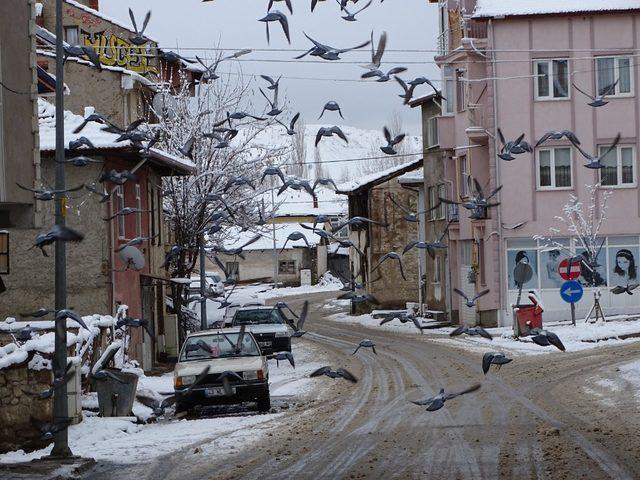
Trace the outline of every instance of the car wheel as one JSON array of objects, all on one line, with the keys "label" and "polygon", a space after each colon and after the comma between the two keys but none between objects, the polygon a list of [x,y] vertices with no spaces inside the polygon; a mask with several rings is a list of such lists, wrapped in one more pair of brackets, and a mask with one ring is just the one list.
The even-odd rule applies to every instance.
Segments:
[{"label": "car wheel", "polygon": [[258,411],[263,412],[268,412],[271,408],[271,404],[269,391],[267,388],[265,392],[258,397],[257,402],[257,407]]}]

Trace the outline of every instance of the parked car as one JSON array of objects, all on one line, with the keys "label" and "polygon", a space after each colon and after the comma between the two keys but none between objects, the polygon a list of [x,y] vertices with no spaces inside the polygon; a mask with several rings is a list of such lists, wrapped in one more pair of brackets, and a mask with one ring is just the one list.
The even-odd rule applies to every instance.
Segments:
[{"label": "parked car", "polygon": [[[207,273],[205,276],[205,281],[206,287],[209,293],[215,296],[219,296],[224,294],[224,284],[221,275],[214,273]],[[190,295],[200,295],[200,277],[193,277],[192,275],[189,290]]]},{"label": "parked car", "polygon": [[[239,327],[222,330],[206,330],[188,335],[182,347],[174,372],[174,390],[178,394],[192,384],[205,367],[209,367],[209,372],[203,381],[192,389],[187,395],[179,396],[176,405],[176,412],[187,411],[199,406],[239,404],[245,402],[256,402],[258,410],[267,412],[270,408],[269,377],[267,359],[262,353],[254,336],[247,330],[239,346],[238,342],[240,334]],[[223,371],[227,380],[223,380]],[[223,385],[227,381],[227,388]]]},{"label": "parked car", "polygon": [[223,325],[226,327],[231,326],[236,311],[241,308],[261,306],[265,305],[264,300],[259,300],[255,301],[249,302],[243,304],[237,303],[233,303],[227,306],[223,318],[224,322]]},{"label": "parked car", "polygon": [[273,306],[252,306],[237,309],[232,320],[232,328],[236,328],[242,325],[246,325],[258,342],[261,350],[264,355],[270,355],[276,352],[287,351],[291,351],[291,335],[290,322],[281,311]]}]

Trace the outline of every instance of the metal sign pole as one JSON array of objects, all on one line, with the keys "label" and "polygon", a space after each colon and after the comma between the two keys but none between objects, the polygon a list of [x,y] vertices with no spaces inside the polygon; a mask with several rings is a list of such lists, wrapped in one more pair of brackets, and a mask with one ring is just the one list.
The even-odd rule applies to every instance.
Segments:
[{"label": "metal sign pole", "polygon": [[575,302],[571,302],[571,313],[572,325],[575,326],[576,326],[575,306]]},{"label": "metal sign pole", "polygon": [[[64,87],[63,12],[62,0],[56,0],[56,23],[55,27],[56,41],[56,99],[55,158],[56,162],[55,181],[55,187],[58,192],[62,192],[65,188],[65,178],[64,99]],[[66,309],[66,250],[64,241],[57,240],[55,246],[55,312]],[[53,362],[53,372],[64,372],[67,364],[66,325],[66,317],[55,320],[55,350]],[[65,423],[68,419],[67,383],[63,382],[54,392],[53,405],[54,423]],[[73,455],[68,445],[68,430],[64,428],[54,436],[54,446],[50,456],[57,458],[66,458]],[[55,223],[59,226],[65,226],[65,193],[56,193],[55,200]]]},{"label": "metal sign pole", "polygon": [[205,248],[205,241],[204,234],[202,234],[200,240],[199,258],[200,264],[200,292],[201,296],[206,298],[201,302],[201,329],[205,331],[208,327],[207,312],[206,297],[207,293],[206,288],[206,268],[205,261],[206,263]]}]

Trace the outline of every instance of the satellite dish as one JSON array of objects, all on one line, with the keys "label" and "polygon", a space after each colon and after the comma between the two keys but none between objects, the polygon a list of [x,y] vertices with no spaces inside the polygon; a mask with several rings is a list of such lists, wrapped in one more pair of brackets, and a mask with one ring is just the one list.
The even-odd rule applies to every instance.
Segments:
[{"label": "satellite dish", "polygon": [[152,101],[152,106],[153,110],[158,117],[163,119],[167,119],[171,120],[176,116],[177,102],[174,97],[170,94],[166,92],[160,92],[155,95]]},{"label": "satellite dish", "polygon": [[514,269],[514,281],[518,287],[522,287],[526,283],[532,279],[533,273],[533,269],[529,263],[519,262]]},{"label": "satellite dish", "polygon": [[123,249],[119,252],[119,256],[121,260],[125,263],[128,269],[130,268],[138,271],[142,270],[145,266],[145,258],[143,253],[137,248],[133,246],[128,246]]}]

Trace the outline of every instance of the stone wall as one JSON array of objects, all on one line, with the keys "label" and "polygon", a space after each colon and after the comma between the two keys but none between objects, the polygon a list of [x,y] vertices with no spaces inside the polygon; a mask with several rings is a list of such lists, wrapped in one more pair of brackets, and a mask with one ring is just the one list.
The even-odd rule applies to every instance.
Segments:
[{"label": "stone wall", "polygon": [[25,394],[23,390],[37,392],[46,390],[52,380],[52,374],[50,370],[35,371],[28,368],[25,363],[14,367],[0,370],[0,453],[21,449],[28,451],[40,449],[46,446],[48,442],[40,441],[38,431],[31,425],[30,418],[46,421],[50,421],[53,413],[53,400],[40,400]]}]

